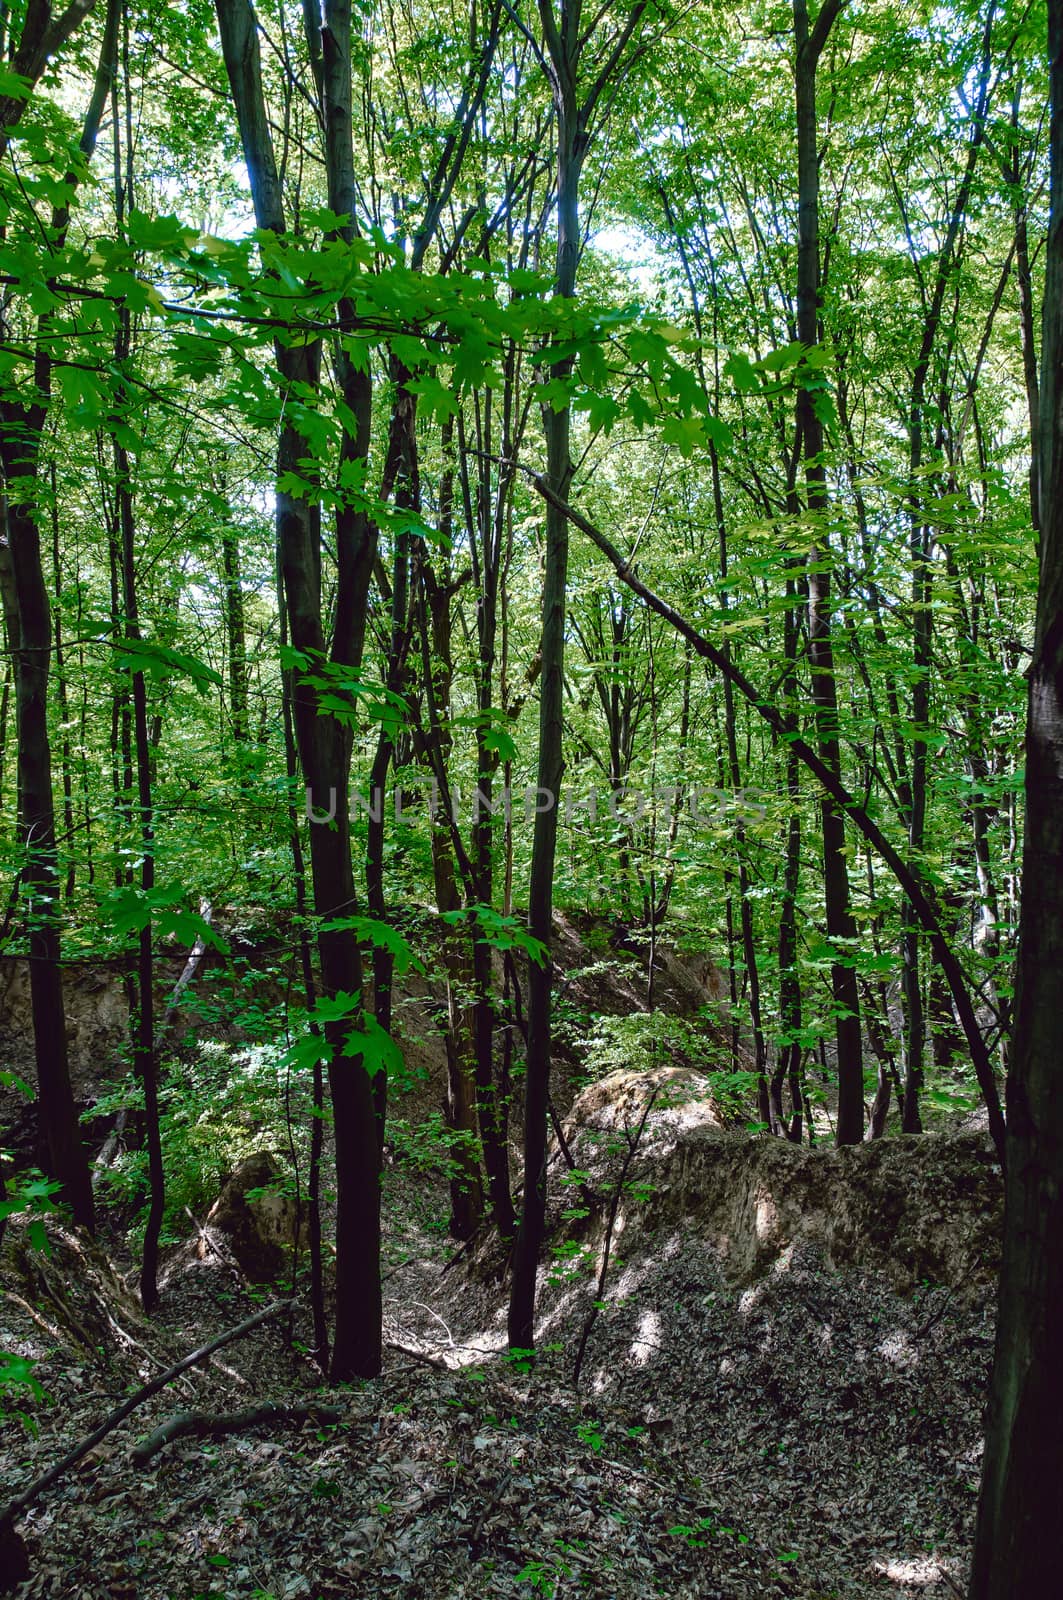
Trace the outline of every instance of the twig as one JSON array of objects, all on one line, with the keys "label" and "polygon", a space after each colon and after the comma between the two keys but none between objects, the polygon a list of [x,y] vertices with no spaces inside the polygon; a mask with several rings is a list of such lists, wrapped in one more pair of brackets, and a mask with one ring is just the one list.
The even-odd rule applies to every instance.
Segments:
[{"label": "twig", "polygon": [[[547,1101],[548,1111],[560,1151],[570,1173],[580,1172],[565,1135],[562,1123],[557,1113],[552,1096],[548,1092]],[[594,1194],[582,1174],[578,1180],[578,1191],[583,1204],[592,1211],[600,1202],[600,1198]]]},{"label": "twig", "polygon": [[940,1299],[938,1304],[929,1314],[918,1329],[912,1334],[912,1342],[916,1343],[923,1339],[947,1314],[955,1293],[954,1288],[948,1288]]}]

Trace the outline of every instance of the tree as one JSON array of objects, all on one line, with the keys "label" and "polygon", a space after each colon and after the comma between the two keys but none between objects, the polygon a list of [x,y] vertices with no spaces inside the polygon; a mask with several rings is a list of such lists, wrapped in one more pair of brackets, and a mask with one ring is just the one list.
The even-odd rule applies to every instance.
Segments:
[{"label": "tree", "polygon": [[1058,1044],[1061,956],[1063,952],[1063,2],[1048,0],[1051,193],[1042,325],[1042,383],[1040,399],[1040,562],[1034,653],[1029,673],[1022,898],[1012,1054],[1007,1090],[1006,1200],[1004,1247],[999,1289],[997,1337],[969,1600],[1036,1600],[1058,1588],[1058,1554],[1052,1533],[1063,1521],[1063,1450],[1058,1422],[1063,1402],[1063,1261],[1059,1248],[1063,1217],[1063,1087]]},{"label": "tree", "polygon": [[[563,770],[563,716],[565,633],[567,607],[568,523],[555,501],[547,502],[542,607],[540,715],[537,774],[537,801],[528,894],[528,931],[545,952],[542,960],[532,964],[529,977],[524,1150],[524,1200],[515,1248],[507,1335],[511,1348],[533,1348],[536,1273],[545,1224],[547,1124],[551,1054],[551,1027],[553,880]],[[593,130],[610,101],[618,76],[633,66],[629,45],[639,34],[648,0],[635,0],[603,47],[596,73],[585,87],[581,81],[585,52],[595,33],[596,23],[584,30],[580,0],[538,0],[543,46],[539,56],[550,80],[554,102],[557,167],[555,295],[564,301],[575,297],[580,246],[579,181]],[[564,398],[543,408],[548,482],[555,497],[565,499],[572,476],[570,403]],[[562,352],[550,364],[551,379],[563,390],[574,366],[570,353]]]},{"label": "tree", "polygon": [[[350,726],[320,706],[312,669],[325,663],[356,676],[363,653],[368,590],[375,550],[375,531],[362,510],[340,497],[335,520],[338,578],[330,650],[323,606],[320,508],[296,486],[308,443],[295,422],[283,422],[277,448],[276,524],[280,569],[292,645],[304,664],[293,694],[294,729],[304,783],[313,797],[335,796],[333,822],[310,829],[310,856],[322,986],[330,1010],[324,1029],[336,1143],[337,1203],[337,1299],[330,1372],[335,1381],[377,1376],[381,1359],[380,1216],[380,1154],[369,1062],[357,1046],[363,1001],[363,959],[350,918],[355,901],[349,836]],[[221,37],[259,228],[280,238],[285,232],[283,189],[276,163],[263,88],[256,19],[248,6],[217,0]],[[329,206],[337,218],[335,239],[350,246],[355,234],[350,6],[326,4],[322,28],[313,7],[306,7],[311,62],[320,92]],[[341,342],[334,355],[348,419],[340,451],[356,474],[365,464],[371,425],[371,379]],[[275,360],[285,396],[314,394],[320,383],[321,343],[289,344],[278,338]],[[340,306],[348,327],[355,325],[353,306]]]},{"label": "tree", "polygon": [[[19,817],[25,853],[21,876],[28,911],[32,1011],[38,1082],[37,1102],[48,1149],[50,1169],[78,1221],[92,1231],[94,1211],[87,1155],[81,1138],[69,1072],[60,957],[59,887],[48,711],[48,690],[52,641],[51,616],[41,548],[43,502],[41,449],[51,396],[51,360],[47,337],[39,338],[29,391],[10,393],[0,402],[0,470],[2,474],[5,559],[0,566],[10,646],[14,656],[18,754]],[[23,92],[0,99],[0,153],[6,154],[14,131],[50,55],[67,40],[91,9],[92,0],[81,0],[53,21],[49,4],[29,8],[11,50],[9,73],[26,80]],[[84,158],[92,154],[114,69],[117,6],[109,5],[99,65],[79,147]],[[62,241],[70,215],[67,200],[52,210],[53,234]]]},{"label": "tree", "polygon": [[[851,911],[844,816],[829,793],[824,791],[820,806],[827,936],[836,945],[830,971],[835,1010],[838,1086],[837,1143],[859,1143],[864,1129],[862,1041],[858,984],[853,958],[856,928]],[[797,423],[804,463],[808,514],[814,522],[807,570],[809,657],[820,759],[840,778],[840,730],[831,609],[831,550],[826,530],[828,503],[823,455],[824,429],[811,384],[800,384],[797,393]],[[818,62],[844,0],[824,0],[812,26],[804,0],[794,0],[796,111],[798,148],[798,210],[797,333],[808,358],[819,346],[819,281],[820,277],[819,202],[821,155],[817,141],[816,84]]]}]

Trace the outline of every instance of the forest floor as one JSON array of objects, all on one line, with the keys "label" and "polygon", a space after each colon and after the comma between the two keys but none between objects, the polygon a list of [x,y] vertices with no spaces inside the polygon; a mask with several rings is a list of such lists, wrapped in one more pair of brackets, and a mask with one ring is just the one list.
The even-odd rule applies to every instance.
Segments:
[{"label": "forest floor", "polygon": [[[839,1153],[824,1139],[814,1150],[733,1130],[713,1099],[713,1081],[685,1068],[616,1072],[579,1097],[575,1058],[561,1059],[555,1091],[574,1155],[595,1194],[588,1219],[564,1221],[579,1196],[555,1150],[551,1166],[551,1245],[540,1282],[537,1364],[529,1371],[505,1357],[505,1264],[489,1240],[461,1250],[445,1235],[449,1198],[443,1178],[409,1168],[397,1144],[386,1174],[384,1220],[385,1367],[378,1383],[322,1390],[304,1320],[266,1324],[148,1402],[19,1520],[32,1563],[18,1600],[493,1600],[642,1600],[657,1595],[693,1600],[866,1600],[961,1593],[972,1534],[994,1321],[993,1286],[1000,1221],[999,1175],[980,1133],[888,1139]],[[40,1474],[133,1389],[248,1314],[265,1296],[242,1280],[225,1248],[181,1246],[168,1255],[159,1312],[148,1320],[135,1300],[136,1266],[112,1216],[101,1249],[85,1247],[49,1220],[52,1254],[30,1248],[23,1221],[10,1222],[0,1257],[0,1349],[33,1358],[45,1398],[0,1412],[0,1502]],[[138,1467],[130,1447],[175,1410],[222,1412],[304,1397],[342,1407],[335,1425],[269,1423],[211,1442],[178,1440]],[[599,964],[571,925],[557,930],[571,1013],[637,1013],[647,1003],[635,964]],[[75,992],[75,1071],[86,1102],[99,1095],[100,1026],[125,1026],[115,984],[88,972]],[[413,993],[404,1050],[421,1088],[396,1112],[413,1126],[441,1102],[443,1053],[423,998]],[[665,955],[657,1002],[696,1018],[722,991],[711,962]],[[0,1008],[0,1036],[24,1037],[25,997],[9,973]],[[596,1279],[607,1232],[613,1253],[603,1289]],[[219,1026],[204,1002],[197,1036]],[[649,1089],[660,1098],[636,1137]],[[609,1232],[611,1196],[623,1199]]]},{"label": "forest floor", "polygon": [[[575,1355],[596,1288],[564,1250],[544,1276],[538,1365],[525,1372],[504,1357],[504,1288],[491,1277],[489,1252],[460,1258],[437,1227],[447,1196],[399,1172],[388,1205],[385,1372],[378,1383],[320,1392],[315,1368],[287,1345],[283,1324],[265,1326],[147,1404],[21,1521],[33,1574],[17,1591],[20,1600],[191,1600],[194,1596],[327,1600],[480,1600],[490,1596],[689,1597],[699,1600],[829,1600],[961,1592],[971,1534],[994,1318],[986,1280],[898,1293],[883,1272],[833,1264],[813,1241],[784,1245],[741,1282],[699,1221],[627,1234],[589,1337],[578,1391],[572,1386]],[[13,1491],[45,1468],[135,1385],[245,1315],[255,1302],[220,1256],[175,1255],[158,1315],[149,1322],[104,1260],[60,1240],[51,1258],[36,1257],[37,1285],[0,1296],[0,1347],[35,1354],[49,1402],[32,1407],[33,1432],[9,1416],[0,1442],[0,1484]],[[327,1428],[272,1423],[213,1443],[177,1441],[138,1469],[129,1446],[174,1409],[226,1410],[309,1393],[344,1407],[345,1420]],[[107,1346],[107,1366],[84,1359],[98,1340]]]}]

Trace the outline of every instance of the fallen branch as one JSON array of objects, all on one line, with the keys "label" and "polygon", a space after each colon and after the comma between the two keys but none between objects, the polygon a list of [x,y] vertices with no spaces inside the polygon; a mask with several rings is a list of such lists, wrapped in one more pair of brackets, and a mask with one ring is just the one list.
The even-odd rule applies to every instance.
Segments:
[{"label": "fallen branch", "polygon": [[436,1370],[445,1372],[451,1370],[446,1362],[410,1347],[397,1342],[389,1340],[385,1342],[385,1347],[409,1358],[420,1365],[424,1365]]},{"label": "fallen branch", "polygon": [[131,1395],[112,1411],[96,1429],[77,1443],[51,1468],[28,1485],[0,1508],[0,1592],[7,1592],[29,1575],[29,1563],[25,1546],[15,1527],[15,1520],[49,1488],[66,1474],[135,1410],[190,1368],[200,1364],[221,1348],[236,1341],[289,1308],[294,1303],[290,1300],[275,1302],[186,1356]]},{"label": "fallen branch", "polygon": [[343,1406],[323,1404],[318,1402],[301,1402],[285,1405],[275,1402],[263,1402],[232,1413],[210,1413],[185,1410],[173,1414],[134,1445],[130,1453],[131,1462],[141,1468],[171,1442],[185,1437],[218,1439],[268,1423],[310,1421],[320,1426],[337,1424],[348,1414]]}]

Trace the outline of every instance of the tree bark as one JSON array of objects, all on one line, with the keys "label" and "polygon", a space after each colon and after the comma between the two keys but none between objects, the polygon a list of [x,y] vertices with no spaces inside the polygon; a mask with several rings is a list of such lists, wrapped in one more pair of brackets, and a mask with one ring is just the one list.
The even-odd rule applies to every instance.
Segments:
[{"label": "tree bark", "polygon": [[60,953],[59,890],[47,701],[52,634],[37,515],[37,470],[44,406],[3,405],[0,450],[6,497],[6,532],[20,630],[15,660],[20,837],[25,853],[21,881],[28,915],[31,1006],[37,1076],[37,1106],[47,1148],[50,1175],[62,1185],[61,1198],[70,1204],[76,1221],[91,1231],[95,1223],[88,1155],[82,1139],[69,1071]]},{"label": "tree bark", "polygon": [[[376,1377],[381,1366],[380,1203],[380,1153],[372,1082],[363,1056],[345,1053],[361,1027],[362,1011],[325,1023],[336,1160],[336,1314],[331,1359],[332,1381]],[[333,823],[310,824],[309,837],[314,910],[321,923],[341,923],[317,936],[321,983],[325,997],[363,994],[363,956],[352,928],[342,925],[355,907],[349,831],[350,731],[334,716],[321,714],[315,689],[295,676],[292,713],[302,778],[316,805],[334,811]],[[282,487],[291,475],[298,479],[307,450],[303,436],[287,421],[278,439],[276,509],[278,556],[293,647],[314,662],[326,659],[321,586],[320,506]],[[216,0],[221,38],[259,228],[279,235],[285,231],[283,200],[264,100],[256,17],[242,0]],[[330,208],[345,220],[340,236],[354,237],[349,7],[325,3],[322,72],[326,159]],[[376,540],[361,511],[342,505],[336,517],[337,589],[331,655],[333,664],[354,669],[360,664],[365,635],[366,603]],[[371,409],[369,378],[340,351],[340,384],[353,421],[341,445],[341,458],[361,466],[368,450]],[[320,345],[289,346],[277,341],[275,357],[284,393],[301,384],[316,388],[320,380]],[[341,317],[353,317],[353,308],[341,305]]]},{"label": "tree bark", "polygon": [[[546,503],[545,560],[542,605],[540,713],[537,779],[538,805],[534,821],[528,907],[528,932],[545,947],[544,960],[530,963],[528,983],[523,1205],[516,1239],[508,1323],[510,1348],[533,1349],[537,1264],[545,1227],[547,1126],[551,1064],[552,940],[553,885],[558,811],[563,770],[563,705],[565,625],[567,598],[568,522],[556,505]],[[578,5],[562,0],[560,32],[554,20],[552,0],[540,0],[540,11],[551,57],[557,138],[557,246],[554,293],[563,298],[574,298],[579,247],[578,184],[587,139],[577,114],[575,73],[578,61]],[[558,497],[565,498],[573,469],[570,454],[571,408],[544,409],[547,461],[546,481]],[[565,381],[571,370],[571,357],[553,363],[551,377]]]},{"label": "tree bark", "polygon": [[1048,20],[1051,108],[1051,196],[1043,312],[1040,457],[1041,555],[1034,656],[1030,670],[1026,748],[1026,816],[1012,1062],[1007,1091],[1008,1123],[1004,1250],[999,1289],[997,1340],[969,1600],[1040,1600],[1059,1589],[1059,1560],[1053,1532],[1063,1523],[1063,1441],[1058,1424],[1063,1408],[1063,1257],[1058,1246],[1063,1228],[1063,1074],[1058,1047],[1063,965],[1063,0],[1048,0]]},{"label": "tree bark", "polygon": [[[844,813],[826,790],[820,799],[826,929],[834,948],[831,970],[837,1056],[838,1107],[836,1137],[839,1145],[860,1143],[864,1131],[863,1070],[859,991],[853,963],[856,929],[852,914],[846,852]],[[832,633],[831,552],[824,525],[828,504],[823,458],[824,434],[811,389],[801,386],[797,398],[797,421],[804,461],[807,507],[815,528],[807,566],[809,646],[814,711],[820,758],[837,779],[841,775],[838,706]],[[819,221],[820,156],[817,146],[816,73],[819,56],[844,0],[825,0],[811,29],[805,0],[794,0],[798,161],[798,249],[797,326],[799,339],[810,350],[819,344]]]}]

